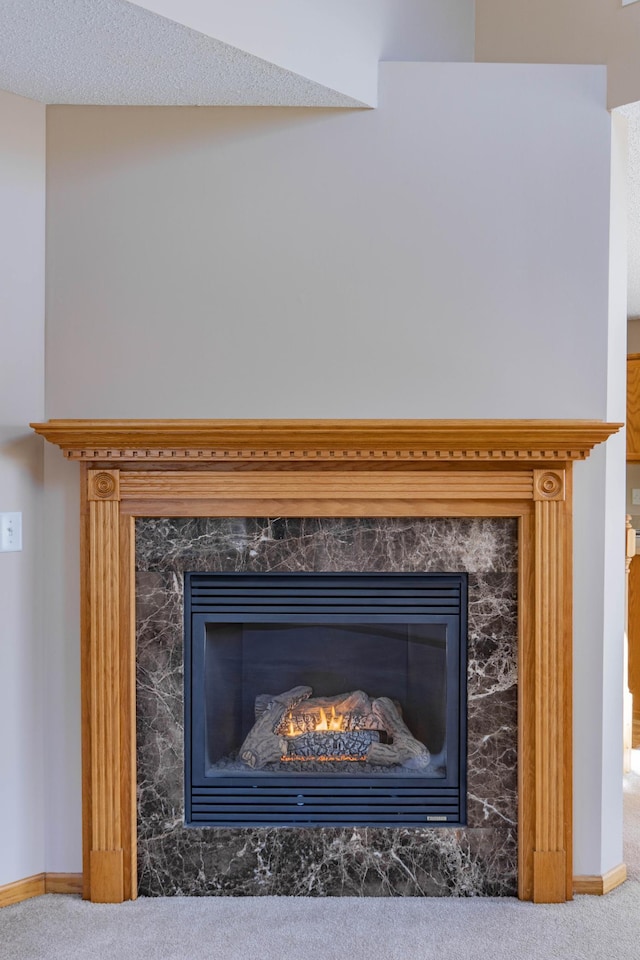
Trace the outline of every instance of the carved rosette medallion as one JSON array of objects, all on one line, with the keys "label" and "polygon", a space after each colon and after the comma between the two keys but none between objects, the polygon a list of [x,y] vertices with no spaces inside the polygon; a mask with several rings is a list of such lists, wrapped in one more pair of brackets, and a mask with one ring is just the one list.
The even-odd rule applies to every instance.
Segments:
[{"label": "carved rosette medallion", "polygon": [[534,470],[534,500],[539,501],[561,501],[565,499],[565,471]]},{"label": "carved rosette medallion", "polygon": [[110,471],[104,470],[94,471],[90,470],[88,473],[88,500],[93,501],[120,500],[119,481],[119,471]]}]

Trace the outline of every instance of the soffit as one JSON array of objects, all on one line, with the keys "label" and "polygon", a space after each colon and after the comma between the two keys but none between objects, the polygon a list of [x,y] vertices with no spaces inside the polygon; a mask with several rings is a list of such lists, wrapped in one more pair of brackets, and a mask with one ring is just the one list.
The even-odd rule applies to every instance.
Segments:
[{"label": "soffit", "polygon": [[4,0],[0,5],[0,89],[50,104],[141,105],[224,105],[345,107],[362,106],[360,102],[257,57],[123,0]]}]

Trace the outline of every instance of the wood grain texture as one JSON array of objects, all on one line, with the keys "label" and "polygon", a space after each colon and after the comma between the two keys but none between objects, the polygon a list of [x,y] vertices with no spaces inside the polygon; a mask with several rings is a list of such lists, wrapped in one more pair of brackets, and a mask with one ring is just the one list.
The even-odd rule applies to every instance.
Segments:
[{"label": "wood grain texture", "polygon": [[579,875],[574,877],[573,886],[575,894],[600,895],[605,895],[626,881],[627,877],[627,866],[623,863],[613,868],[603,875]]},{"label": "wood grain texture", "polygon": [[120,903],[124,901],[124,884],[123,849],[102,850],[92,849],[90,855],[91,885],[91,900],[95,903]]},{"label": "wood grain texture", "polygon": [[257,473],[208,473],[185,471],[179,473],[157,472],[127,472],[120,477],[121,496],[126,499],[152,501],[170,498],[184,501],[213,499],[220,500],[282,499],[363,500],[443,499],[450,500],[516,500],[531,499],[533,484],[531,471],[526,470],[507,472],[457,471],[409,472],[380,473],[373,470],[361,473],[334,471],[330,473],[310,470],[296,474],[265,469]]},{"label": "wood grain texture", "polygon": [[176,460],[185,462],[191,460],[300,460],[310,462],[329,459],[360,460],[530,460],[563,461],[585,458],[596,443],[602,442],[623,425],[585,420],[370,420],[54,420],[30,425],[35,431],[62,448],[67,458],[99,461]]},{"label": "wood grain texture", "polygon": [[0,908],[12,905],[37,896],[44,894],[45,890],[45,873],[41,873],[7,884],[0,886]]},{"label": "wood grain texture", "polygon": [[114,499],[90,499],[95,493],[93,471],[88,471],[88,557],[88,623],[89,661],[87,670],[89,714],[87,721],[90,759],[89,790],[91,799],[89,873],[90,899],[95,902],[121,902],[124,897],[122,834],[122,804],[123,778],[130,781],[130,773],[122,766],[122,743],[121,736],[123,719],[121,695],[120,644],[120,519],[119,502]]},{"label": "wood grain texture", "polygon": [[56,873],[48,872],[44,874],[45,888],[44,892],[47,894],[83,894],[83,875],[80,873]]},{"label": "wood grain texture", "polygon": [[119,470],[95,470],[89,469],[87,476],[88,483],[87,496],[89,501],[110,500],[116,501],[120,499],[119,484]]},{"label": "wood grain texture", "polygon": [[566,870],[566,857],[564,851],[539,851],[535,850],[533,855],[534,877],[533,899],[534,903],[560,903],[567,901],[565,880]]},{"label": "wood grain texture", "polygon": [[81,725],[82,819],[83,877],[83,898],[89,900],[91,896],[90,881],[90,856],[93,809],[91,783],[91,725],[92,721],[91,680],[91,643],[90,626],[91,586],[89,572],[90,539],[89,522],[89,509],[87,495],[88,482],[87,478],[88,468],[87,463],[80,463],[80,470],[80,662],[81,674]]},{"label": "wood grain texture", "polygon": [[627,356],[627,399],[626,422],[627,460],[631,462],[640,462],[640,353]]},{"label": "wood grain texture", "polygon": [[[570,589],[566,580],[564,502],[552,499],[542,499],[535,503],[535,574],[534,579],[535,707],[535,836],[533,897],[536,902],[558,902],[566,899],[566,815],[565,786],[567,778],[565,767],[566,682],[565,678],[566,648],[570,641],[565,624],[565,589]],[[553,873],[561,870],[561,876]]]},{"label": "wood grain texture", "polygon": [[92,821],[92,849],[106,851],[119,847],[121,834],[120,811],[119,745],[120,741],[120,686],[118,646],[119,630],[119,516],[118,503],[111,501],[89,501],[89,528],[90,544],[89,567],[91,602],[90,610],[92,734],[91,751],[92,755],[91,766],[92,797],[97,812]]},{"label": "wood grain texture", "polygon": [[533,498],[537,501],[548,501],[546,500],[559,501],[565,499],[565,470],[545,470],[535,469],[533,472]]},{"label": "wood grain texture", "polygon": [[273,516],[306,517],[490,517],[511,517],[520,515],[523,502],[510,501],[418,500],[387,500],[383,498],[377,499],[327,499],[264,499],[254,498],[250,500],[149,500],[122,501],[121,509],[122,515],[153,517],[250,517]]}]

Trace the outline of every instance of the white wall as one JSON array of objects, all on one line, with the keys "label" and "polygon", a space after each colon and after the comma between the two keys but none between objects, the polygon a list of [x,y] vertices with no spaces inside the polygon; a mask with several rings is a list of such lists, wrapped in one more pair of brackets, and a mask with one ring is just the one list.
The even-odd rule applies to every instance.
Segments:
[{"label": "white wall", "polygon": [[44,641],[41,608],[41,544],[42,446],[28,428],[28,421],[42,418],[44,411],[44,239],[45,197],[45,106],[0,90],[0,511],[21,511],[23,515],[23,552],[0,553],[0,802],[0,886],[44,870],[43,714],[42,699]]},{"label": "white wall", "polygon": [[[610,118],[605,108],[605,70],[597,67],[387,63],[381,65],[379,110],[361,112],[233,109],[49,108],[47,416],[60,417],[605,417],[608,413],[608,271]],[[576,705],[599,730],[606,697],[602,683],[606,461],[604,453],[579,468],[577,528],[590,530],[596,553],[579,551],[576,564],[577,641],[582,686],[599,694],[591,706],[578,688]],[[577,872],[599,874],[619,850],[619,825],[606,819],[622,788],[603,793],[603,761],[582,733],[577,716],[576,792],[591,799],[576,828]],[[56,778],[61,813],[70,801],[64,836],[79,835],[78,764],[67,755]],[[77,591],[76,539],[60,522],[57,579],[62,604]],[[78,622],[52,624],[51,650],[71,663],[76,654]],[[56,729],[75,737],[78,688],[54,695],[67,713],[55,716]],[[77,471],[54,452],[60,503],[73,494]],[[48,869],[79,870],[78,850],[70,843]]]},{"label": "white wall", "polygon": [[[588,591],[592,602],[578,604],[574,612],[574,731],[576,778],[574,796],[574,827],[576,838],[587,837],[600,846],[600,874],[622,863],[622,797],[621,793],[622,747],[623,644],[625,591],[624,554],[626,438],[624,429],[594,451],[588,463],[575,465],[576,510],[574,540],[576,598]],[[609,318],[607,357],[607,395],[605,419],[615,423],[626,420],[626,280],[627,156],[626,121],[622,116],[612,116]],[[575,874],[592,874],[592,847],[576,843]],[[599,784],[588,784],[580,777],[584,763],[593,758],[601,772]],[[593,522],[595,517],[604,518],[604,523]]]},{"label": "white wall", "polygon": [[[626,433],[623,429],[606,446],[605,507],[604,599],[602,672],[603,680],[602,736],[602,804],[612,822],[609,831],[603,829],[602,856],[604,869],[610,869],[621,862],[623,855],[621,842],[616,847],[608,842],[607,831],[621,836],[623,812],[619,786],[619,774],[623,761],[623,744],[620,736],[623,688],[622,684],[624,647],[621,641],[625,630],[625,535]],[[613,114],[612,121],[609,319],[607,389],[607,420],[621,422],[626,421],[627,266],[628,152],[626,118]]]},{"label": "white wall", "polygon": [[522,416],[603,416],[605,412],[609,142],[610,119],[599,99],[604,71],[593,68],[391,63],[381,65],[381,105],[378,111],[49,107],[47,405],[51,416],[428,416],[503,415]]},{"label": "white wall", "polygon": [[79,517],[80,492],[78,467],[63,460],[58,449],[47,444],[44,460],[45,493],[44,506],[46,525],[44,558],[46,571],[44,594],[47,634],[46,679],[44,698],[46,716],[53,719],[45,725],[46,826],[45,869],[50,872],[80,872],[82,868],[82,841],[80,829],[82,810],[81,798],[80,673],[79,610],[80,604],[78,554],[80,536]]},{"label": "white wall", "polygon": [[377,0],[381,9],[382,37],[379,60],[387,61],[473,61],[475,46],[475,0]]}]

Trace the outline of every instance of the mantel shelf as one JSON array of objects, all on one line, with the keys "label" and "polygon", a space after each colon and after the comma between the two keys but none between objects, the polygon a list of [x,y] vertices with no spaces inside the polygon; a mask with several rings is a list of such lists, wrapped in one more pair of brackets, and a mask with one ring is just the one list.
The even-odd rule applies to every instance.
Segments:
[{"label": "mantel shelf", "polygon": [[586,458],[593,447],[621,428],[622,424],[591,420],[346,420],[242,420],[140,419],[122,420],[60,419],[31,425],[36,432],[61,448],[69,460],[112,462],[260,461],[383,461],[388,460],[439,461],[481,460],[564,461]]}]

